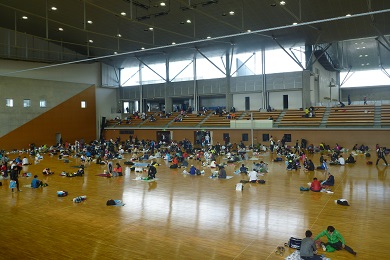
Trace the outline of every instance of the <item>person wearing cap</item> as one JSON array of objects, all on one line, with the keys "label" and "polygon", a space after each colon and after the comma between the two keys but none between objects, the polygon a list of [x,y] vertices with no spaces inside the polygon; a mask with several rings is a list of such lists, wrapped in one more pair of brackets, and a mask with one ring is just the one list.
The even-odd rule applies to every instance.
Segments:
[{"label": "person wearing cap", "polygon": [[190,175],[196,175],[196,171],[197,171],[196,167],[193,165],[191,165],[189,172]]}]

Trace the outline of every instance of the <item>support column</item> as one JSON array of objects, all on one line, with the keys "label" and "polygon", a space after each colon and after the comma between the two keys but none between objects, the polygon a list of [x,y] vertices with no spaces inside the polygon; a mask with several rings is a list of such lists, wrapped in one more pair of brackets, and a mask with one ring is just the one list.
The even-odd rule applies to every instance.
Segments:
[{"label": "support column", "polygon": [[267,109],[270,104],[269,97],[266,86],[266,82],[265,63],[265,49],[264,46],[261,50],[261,55],[262,73],[262,103],[260,108]]},{"label": "support column", "polygon": [[[226,109],[228,112],[233,105],[233,96],[231,93],[231,67],[230,54],[227,50],[226,55]],[[232,56],[233,59],[233,54],[231,54]]]},{"label": "support column", "polygon": [[139,80],[140,84],[139,89],[140,93],[139,104],[139,109],[138,109],[141,114],[143,111],[143,91],[142,74],[142,64],[143,63],[139,62]]},{"label": "support column", "polygon": [[172,99],[169,95],[170,78],[169,71],[169,59],[170,58],[166,57],[166,71],[165,88],[164,92],[165,98],[165,102],[164,100],[165,106],[165,112],[169,113],[172,112]]},{"label": "support column", "polygon": [[311,73],[312,71],[312,67],[313,65],[311,61],[313,53],[313,50],[312,45],[310,45],[306,44],[305,47],[305,55],[306,69],[310,71]]},{"label": "support column", "polygon": [[303,109],[308,108],[311,106],[310,95],[310,76],[311,74],[309,70],[303,70],[302,73],[302,107]]},{"label": "support column", "polygon": [[193,111],[197,111],[196,112],[198,115],[199,107],[199,99],[197,85],[197,79],[196,64],[196,60],[197,52],[195,52],[193,58],[193,79],[194,97],[194,104]]}]

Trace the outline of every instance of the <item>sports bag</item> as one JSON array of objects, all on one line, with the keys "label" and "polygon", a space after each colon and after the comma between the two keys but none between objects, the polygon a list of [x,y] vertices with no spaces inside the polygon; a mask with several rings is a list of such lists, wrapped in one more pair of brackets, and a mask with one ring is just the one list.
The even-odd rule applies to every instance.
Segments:
[{"label": "sports bag", "polygon": [[302,239],[291,237],[290,238],[288,244],[289,247],[292,248],[296,249],[300,249],[301,245]]}]

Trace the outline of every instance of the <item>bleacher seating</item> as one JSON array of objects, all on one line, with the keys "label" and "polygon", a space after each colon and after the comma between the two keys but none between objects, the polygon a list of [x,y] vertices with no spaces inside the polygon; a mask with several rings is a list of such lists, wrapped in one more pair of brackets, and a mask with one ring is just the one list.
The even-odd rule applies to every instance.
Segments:
[{"label": "bleacher seating", "polygon": [[360,106],[350,106],[341,108],[339,107],[332,107],[327,122],[327,126],[374,126],[374,121],[375,107],[371,105],[370,106],[366,105]]},{"label": "bleacher seating", "polygon": [[381,125],[384,126],[390,126],[390,105],[382,105],[381,108]]},{"label": "bleacher seating", "polygon": [[178,122],[173,122],[169,125],[172,127],[193,127],[197,125],[203,120],[205,119],[205,117],[209,114],[207,114],[204,116],[197,116],[197,114],[188,114],[183,117],[182,116],[182,121]]},{"label": "bleacher seating", "polygon": [[279,124],[279,126],[288,126],[292,127],[297,126],[318,127],[321,123],[325,111],[325,107],[314,107],[314,111],[315,115],[314,117],[305,117],[305,112],[302,110],[287,110],[285,114],[281,120]]}]

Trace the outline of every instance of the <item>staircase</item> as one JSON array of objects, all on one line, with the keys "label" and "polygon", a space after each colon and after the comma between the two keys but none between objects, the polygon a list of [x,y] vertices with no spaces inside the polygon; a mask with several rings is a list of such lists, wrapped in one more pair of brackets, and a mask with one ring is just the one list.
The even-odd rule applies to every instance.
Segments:
[{"label": "staircase", "polygon": [[283,110],[279,115],[277,119],[275,120],[273,124],[275,126],[273,127],[278,127],[279,124],[283,118],[286,113],[286,110]]},{"label": "staircase", "polygon": [[326,126],[327,121],[329,117],[331,109],[330,107],[326,107],[326,109],[323,115],[323,117],[321,123],[319,127],[321,128],[325,128]]},{"label": "staircase", "polygon": [[334,65],[332,60],[327,52],[324,53],[324,50],[320,49],[316,50],[314,52],[315,57],[319,60],[318,61],[326,70],[331,71],[337,71],[337,70]]}]

